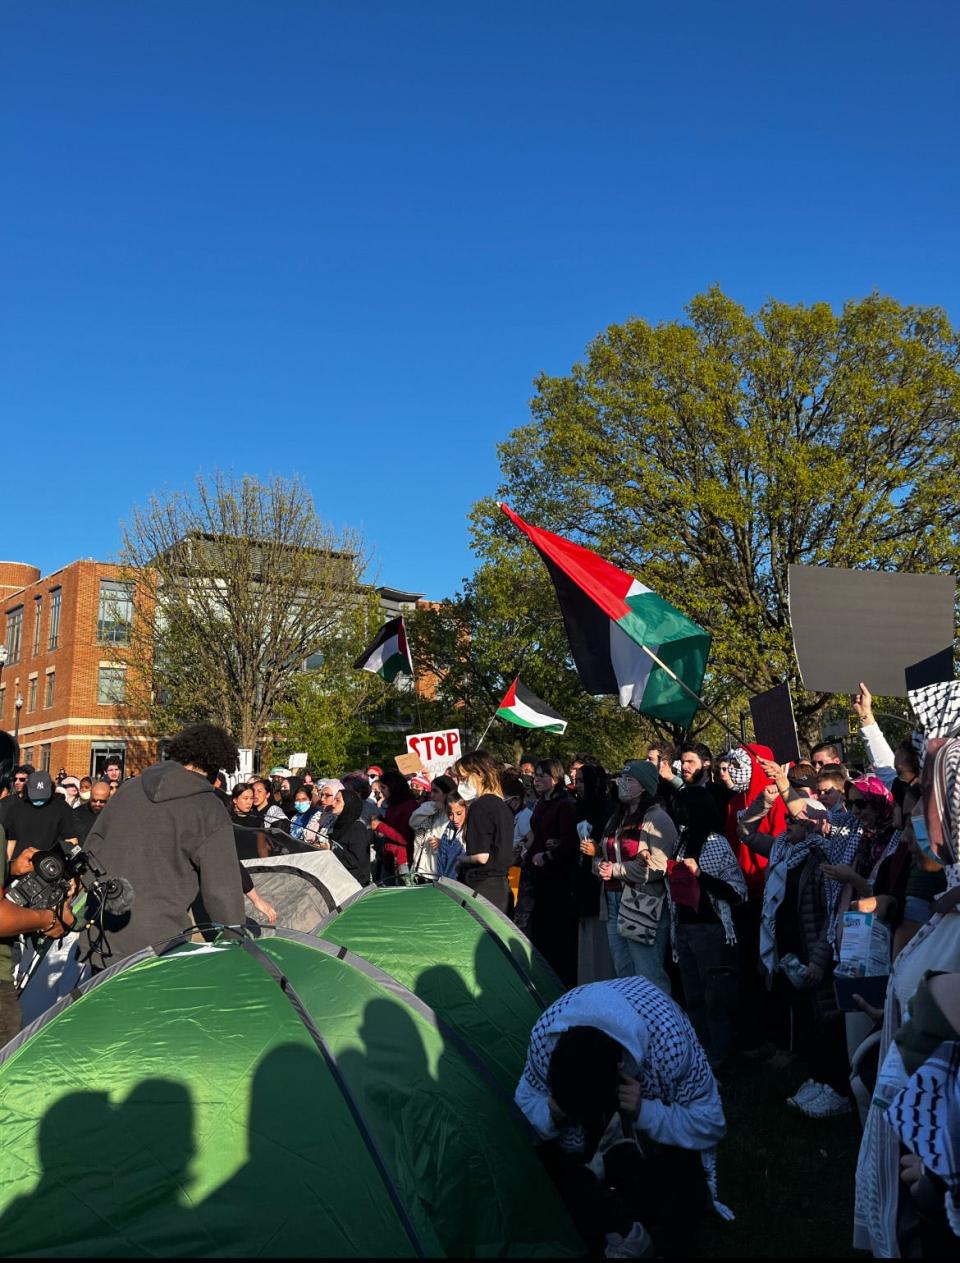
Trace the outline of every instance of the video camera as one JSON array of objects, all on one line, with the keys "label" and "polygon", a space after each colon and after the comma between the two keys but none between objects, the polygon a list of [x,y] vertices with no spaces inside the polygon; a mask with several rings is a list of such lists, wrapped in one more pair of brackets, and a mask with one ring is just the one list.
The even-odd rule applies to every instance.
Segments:
[{"label": "video camera", "polygon": [[[14,880],[6,891],[6,899],[21,907],[35,910],[60,908],[70,897],[72,883],[77,882],[86,893],[87,900],[77,900],[75,915],[84,902],[92,898],[99,909],[117,917],[128,912],[133,904],[133,889],[127,878],[110,877],[93,854],[61,841],[58,849],[36,852],[32,859],[34,871]],[[84,920],[93,919],[88,909]]]},{"label": "video camera", "polygon": [[[75,844],[69,845],[61,841],[58,849],[39,851],[33,856],[33,871],[11,882],[4,895],[7,899],[18,906],[32,910],[59,909],[70,897],[70,886],[75,880],[84,893],[74,899],[72,910],[80,928],[80,920],[87,922],[104,912],[117,916],[125,914],[132,907],[134,894],[131,884],[123,877],[110,877],[94,855]],[[13,770],[19,761],[19,745],[10,733],[0,730],[0,781],[9,785]],[[94,907],[87,908],[92,899]]]}]

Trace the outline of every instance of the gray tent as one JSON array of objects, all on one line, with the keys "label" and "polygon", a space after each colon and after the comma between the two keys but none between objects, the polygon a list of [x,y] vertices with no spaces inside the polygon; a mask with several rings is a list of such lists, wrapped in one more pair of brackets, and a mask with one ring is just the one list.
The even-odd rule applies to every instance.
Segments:
[{"label": "gray tent", "polygon": [[[290,854],[242,860],[243,866],[253,879],[257,893],[277,910],[276,927],[314,934],[322,920],[360,890],[360,884],[330,851],[310,851]],[[247,903],[248,916],[262,925],[268,924],[258,911]]]}]

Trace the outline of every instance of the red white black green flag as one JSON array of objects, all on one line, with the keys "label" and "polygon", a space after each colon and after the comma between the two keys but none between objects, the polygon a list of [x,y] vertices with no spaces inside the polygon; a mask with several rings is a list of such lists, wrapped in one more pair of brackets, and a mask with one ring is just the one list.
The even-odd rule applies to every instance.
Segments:
[{"label": "red white black green flag", "polygon": [[372,645],[354,662],[354,669],[364,670],[379,674],[386,682],[391,682],[400,674],[414,675],[412,660],[408,646],[404,620],[402,615],[384,624]]},{"label": "red white black green flag", "polygon": [[536,547],[554,583],[575,664],[585,689],[593,695],[616,694],[623,705],[687,728],[699,705],[643,648],[651,650],[695,695],[701,692],[711,642],[711,635],[633,577],[590,550],[524,521],[504,503],[499,507]]},{"label": "red white black green flag", "polygon": [[564,734],[568,723],[555,711],[523,685],[517,676],[507,691],[496,713],[499,718],[529,729],[537,729],[559,734]]}]

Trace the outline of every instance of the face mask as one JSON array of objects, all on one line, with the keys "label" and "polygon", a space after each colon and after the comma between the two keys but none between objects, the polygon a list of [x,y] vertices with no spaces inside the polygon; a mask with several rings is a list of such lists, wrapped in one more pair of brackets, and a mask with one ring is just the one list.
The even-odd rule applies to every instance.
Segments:
[{"label": "face mask", "polygon": [[80,791],[79,797],[82,801],[87,802],[91,799],[91,791]]},{"label": "face mask", "polygon": [[912,816],[912,821],[914,834],[918,847],[924,856],[939,866],[944,867],[943,861],[937,856],[932,847],[927,830],[924,816]]},{"label": "face mask", "polygon": [[619,778],[617,784],[618,799],[622,802],[630,802],[640,797],[643,791],[642,786],[631,778]]},{"label": "face mask", "polygon": [[33,806],[40,807],[44,806],[47,800],[30,800]]},{"label": "face mask", "polygon": [[460,797],[465,801],[471,801],[478,796],[478,792],[476,788],[468,782],[460,782],[457,787],[457,791]]},{"label": "face mask", "polygon": [[295,811],[300,814],[307,812],[310,808],[311,804],[309,802],[297,801],[295,804]]}]

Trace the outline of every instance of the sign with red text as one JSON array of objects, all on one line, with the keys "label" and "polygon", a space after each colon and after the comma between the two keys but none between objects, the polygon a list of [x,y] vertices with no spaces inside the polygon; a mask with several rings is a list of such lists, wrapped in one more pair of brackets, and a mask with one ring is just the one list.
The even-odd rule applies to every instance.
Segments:
[{"label": "sign with red text", "polygon": [[405,739],[408,751],[418,756],[425,770],[432,778],[442,774],[460,757],[461,751],[460,731],[455,729],[435,732],[407,735]]}]

